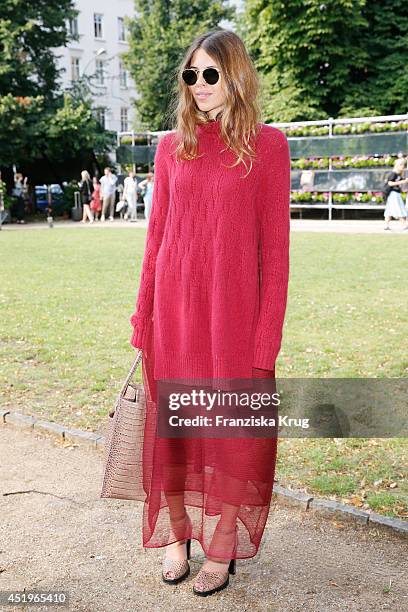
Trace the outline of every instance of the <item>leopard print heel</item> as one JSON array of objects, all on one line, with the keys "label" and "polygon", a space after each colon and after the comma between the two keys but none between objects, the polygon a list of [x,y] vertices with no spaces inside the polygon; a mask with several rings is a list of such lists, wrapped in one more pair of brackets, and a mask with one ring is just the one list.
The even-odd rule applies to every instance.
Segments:
[{"label": "leopard print heel", "polygon": [[[164,557],[162,565],[162,580],[168,584],[177,584],[186,579],[190,573],[190,566],[188,562],[191,554],[191,538],[183,541],[186,545],[186,559],[179,560],[168,557]],[[191,519],[186,512],[181,518],[171,520],[172,532],[170,539],[181,533],[191,535],[192,527]]]},{"label": "leopard print heel", "polygon": [[[202,568],[197,575],[193,588],[193,592],[197,595],[202,596],[207,596],[220,591],[227,587],[229,583],[229,575],[231,574],[235,575],[236,571],[236,559],[232,558],[229,564],[227,572],[220,572],[208,571]],[[237,525],[234,531],[235,535],[235,543],[233,553],[234,557],[236,555],[237,547]],[[226,533],[219,530],[219,532],[226,536]]]}]

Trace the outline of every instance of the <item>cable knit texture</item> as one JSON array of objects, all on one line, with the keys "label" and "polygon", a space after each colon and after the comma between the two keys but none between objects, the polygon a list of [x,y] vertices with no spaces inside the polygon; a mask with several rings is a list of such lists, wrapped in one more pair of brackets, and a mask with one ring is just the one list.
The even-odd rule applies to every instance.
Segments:
[{"label": "cable knit texture", "polygon": [[144,348],[152,324],[155,353],[154,375],[156,379],[196,376],[219,378],[251,377],[253,368],[273,370],[281,345],[288,287],[290,216],[289,208],[290,186],[290,156],[287,137],[276,128],[262,123],[256,139],[256,159],[248,176],[242,162],[233,168],[228,168],[236,159],[236,155],[225,147],[220,131],[220,120],[196,126],[200,155],[194,160],[175,160],[175,132],[168,132],[158,143],[155,158],[155,176],[151,214],[148,228],[136,307],[130,321],[133,327],[131,343],[136,348]]}]

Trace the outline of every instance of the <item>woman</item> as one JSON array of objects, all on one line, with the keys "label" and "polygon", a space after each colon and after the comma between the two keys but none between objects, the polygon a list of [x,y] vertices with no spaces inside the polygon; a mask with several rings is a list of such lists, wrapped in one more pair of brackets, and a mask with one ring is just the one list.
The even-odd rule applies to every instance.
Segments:
[{"label": "woman", "polygon": [[207,557],[194,582],[193,593],[203,596],[227,587],[230,573],[235,573],[235,560],[253,557],[258,550],[269,511],[276,457],[276,438],[251,439],[198,437],[194,439],[159,437],[156,430],[159,400],[158,387],[160,381],[216,381],[227,387],[234,379],[275,378],[275,361],[279,352],[287,298],[290,218],[289,210],[290,164],[288,141],[280,130],[259,122],[258,76],[242,41],[235,33],[222,29],[199,36],[188,49],[178,72],[178,93],[173,102],[175,130],[161,137],[155,154],[155,186],[136,308],[130,319],[133,329],[131,345],[143,351],[142,368],[147,404],[143,457],[143,485],[146,493],[143,528],[143,547],[166,547],[161,578],[172,585],[186,578],[190,570],[188,561],[191,538],[199,541]]},{"label": "woman", "polygon": [[[6,190],[6,185],[2,179],[1,170],[0,171],[0,212],[4,211],[5,209],[5,204],[7,189]],[[0,220],[0,224],[1,226],[1,222]]]},{"label": "woman", "polygon": [[23,173],[15,173],[14,178],[14,186],[12,191],[12,195],[16,198],[16,209],[17,223],[24,224],[25,222],[24,218],[25,208],[25,199],[27,192],[27,185],[28,177],[23,177]]},{"label": "woman", "polygon": [[130,220],[137,222],[137,190],[136,173],[133,171],[129,171],[128,176],[124,181],[124,187],[122,196],[122,200],[127,203],[127,210],[124,217],[127,221],[130,212]]},{"label": "woman", "polygon": [[100,194],[100,184],[98,178],[95,176],[92,181],[93,186],[93,190],[92,194],[90,207],[94,216],[94,220],[98,220],[98,216],[102,209],[102,206]]},{"label": "woman", "polygon": [[93,187],[89,173],[85,169],[81,173],[81,181],[79,182],[79,186],[81,201],[83,208],[83,216],[82,223],[85,223],[88,217],[90,223],[94,223],[94,218],[90,206],[92,198]]},{"label": "woman", "polygon": [[393,171],[389,174],[387,182],[387,189],[388,195],[386,201],[386,206],[384,211],[385,225],[384,230],[390,230],[390,222],[392,217],[399,218],[403,226],[403,230],[408,230],[407,213],[401,193],[401,185],[408,183],[408,178],[402,178],[406,163],[404,158],[399,158],[394,161]]},{"label": "woman", "polygon": [[145,208],[144,209],[144,215],[148,222],[149,221],[151,210],[153,192],[154,182],[154,177],[152,172],[148,172],[145,179],[139,183],[139,188],[145,189],[143,196],[144,204]]}]

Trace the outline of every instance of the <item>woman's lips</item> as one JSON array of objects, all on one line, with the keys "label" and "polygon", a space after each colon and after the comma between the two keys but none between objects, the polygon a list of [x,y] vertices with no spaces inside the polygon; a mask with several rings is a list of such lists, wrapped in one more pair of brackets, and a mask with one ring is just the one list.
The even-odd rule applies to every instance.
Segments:
[{"label": "woman's lips", "polygon": [[213,94],[196,94],[196,97],[201,100],[205,100],[206,99]]}]

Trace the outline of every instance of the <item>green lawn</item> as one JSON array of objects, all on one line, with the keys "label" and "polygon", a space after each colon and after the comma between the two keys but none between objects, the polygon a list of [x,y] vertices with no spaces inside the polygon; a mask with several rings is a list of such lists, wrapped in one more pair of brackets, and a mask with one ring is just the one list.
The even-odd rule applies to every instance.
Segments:
[{"label": "green lawn", "polygon": [[[81,428],[99,430],[134,357],[134,350],[130,344],[131,328],[129,320],[134,308],[145,239],[145,230],[133,228],[120,229],[80,228],[5,231],[0,232],[1,255],[0,392],[2,406]],[[392,236],[301,233],[293,232],[291,240],[291,275],[283,344],[276,368],[278,377],[408,377],[406,278],[408,239],[404,234]],[[285,440],[281,442],[277,477],[281,483],[300,486],[318,494],[349,500],[353,503],[391,514],[407,516],[407,443],[402,440]]]}]

